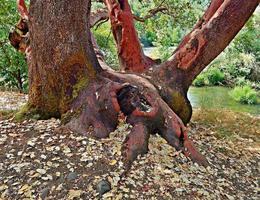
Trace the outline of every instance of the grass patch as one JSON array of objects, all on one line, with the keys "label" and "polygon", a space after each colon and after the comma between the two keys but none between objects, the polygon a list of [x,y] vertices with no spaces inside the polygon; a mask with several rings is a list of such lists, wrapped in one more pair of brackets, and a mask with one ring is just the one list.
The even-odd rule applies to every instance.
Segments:
[{"label": "grass patch", "polygon": [[18,111],[14,110],[0,110],[0,120],[5,120],[10,118],[14,116],[13,115]]},{"label": "grass patch", "polygon": [[230,93],[230,95],[234,100],[243,104],[257,104],[258,102],[257,92],[252,88],[248,85],[244,86],[241,86],[243,87],[238,86],[233,89]]},{"label": "grass patch", "polygon": [[197,87],[201,87],[207,85],[213,86],[216,85],[220,85],[224,82],[225,78],[225,76],[223,72],[220,69],[216,68],[209,68],[207,71],[203,72],[199,75],[197,77],[193,82],[193,85]]},{"label": "grass patch", "polygon": [[34,108],[27,103],[23,106],[21,108],[18,112],[15,113],[14,118],[15,120],[19,122],[24,120],[27,119],[33,119],[37,120],[42,119],[42,117],[38,111],[38,110]]},{"label": "grass patch", "polygon": [[252,116],[248,114],[221,109],[222,110],[212,109],[195,109],[192,118],[192,122],[194,122],[200,126],[204,127],[210,131],[214,132],[215,136],[220,139],[223,138],[227,138],[232,139],[236,135],[246,138],[253,138],[251,139],[259,138],[260,122],[260,118]]}]

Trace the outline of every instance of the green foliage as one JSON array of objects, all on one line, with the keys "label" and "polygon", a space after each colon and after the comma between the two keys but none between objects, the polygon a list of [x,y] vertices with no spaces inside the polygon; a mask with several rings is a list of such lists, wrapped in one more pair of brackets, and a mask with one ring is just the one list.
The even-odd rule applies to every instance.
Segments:
[{"label": "green foliage", "polygon": [[196,79],[193,81],[193,85],[197,87],[200,87],[205,86],[207,82],[207,78],[205,74],[201,74],[199,75],[198,75]]},{"label": "green foliage", "polygon": [[209,84],[213,85],[217,85],[223,82],[224,81],[224,77],[225,77],[224,73],[222,72],[217,68],[210,68],[207,72],[208,76],[207,76],[209,83]]},{"label": "green foliage", "polygon": [[105,58],[107,64],[114,69],[118,69],[119,65],[117,55],[117,50],[114,41],[113,36],[111,32],[111,27],[109,22],[106,22],[97,28],[93,30],[92,30],[98,44],[100,48],[104,54]]},{"label": "green foliage", "polygon": [[219,68],[225,75],[225,84],[233,86],[235,85],[242,86],[250,84],[257,88],[258,83],[260,78],[259,61],[260,43],[259,36],[260,20],[260,16],[259,12],[255,12],[255,13],[250,19],[224,52],[223,52],[210,64],[209,68]]},{"label": "green foliage", "polygon": [[223,83],[225,79],[225,76],[223,72],[221,72],[221,70],[217,68],[209,68],[209,69],[204,72],[203,72],[193,81],[193,85],[199,87],[207,85],[209,85],[213,86],[214,85],[218,85]]},{"label": "green foliage", "polygon": [[162,62],[167,60],[172,54],[171,55],[172,49],[172,48],[165,46],[166,47],[162,46],[157,47],[159,48],[154,48],[151,53],[151,55],[148,55],[152,57],[152,58],[159,59],[157,58],[161,59]]},{"label": "green foliage", "polygon": [[248,85],[246,85],[241,87],[239,86],[235,87],[230,93],[231,96],[234,100],[244,104],[257,104],[257,92]]},{"label": "green foliage", "polygon": [[234,48],[240,52],[246,52],[244,53],[254,54],[254,56],[257,62],[259,62],[260,60],[260,42],[259,38],[260,34],[259,32],[260,28],[260,16],[259,12],[260,11],[254,13],[254,14],[246,24],[236,37],[233,42]]},{"label": "green foliage", "polygon": [[16,1],[12,0],[13,1],[7,0],[2,0],[0,6],[0,63],[0,86],[8,88],[17,88],[21,91],[27,91],[28,85],[28,77],[27,75],[28,71],[24,55],[16,51],[10,44],[8,40],[9,31],[11,30],[18,21],[19,17],[17,12]]},{"label": "green foliage", "polygon": [[176,0],[166,0],[168,1],[154,0],[150,1],[146,0],[142,1],[138,1],[130,0],[130,2],[133,12],[136,16],[143,17],[150,13],[148,12],[155,8],[162,7],[166,7],[168,10],[164,13],[158,13],[154,16],[148,19],[144,22],[136,22],[136,27],[138,31],[139,35],[144,46],[161,46],[165,47],[176,46],[180,41],[185,34],[189,31],[199,18],[208,4],[210,0],[196,0],[190,1],[186,0],[182,1]]}]

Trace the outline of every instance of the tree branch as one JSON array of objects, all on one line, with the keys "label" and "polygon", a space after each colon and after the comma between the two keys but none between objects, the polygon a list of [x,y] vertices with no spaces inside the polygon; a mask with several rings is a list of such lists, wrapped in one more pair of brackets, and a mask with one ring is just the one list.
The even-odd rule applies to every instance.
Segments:
[{"label": "tree branch", "polygon": [[111,24],[113,35],[115,39],[117,45],[119,61],[121,66],[123,70],[127,71],[138,72],[142,72],[148,68],[155,63],[152,59],[144,55],[134,24],[134,20],[128,0],[104,0],[105,3],[109,12],[109,16]]},{"label": "tree branch", "polygon": [[99,9],[93,12],[91,12],[90,17],[90,27],[94,27],[95,25],[101,21],[107,20],[109,18],[108,14],[108,10],[106,9]]},{"label": "tree branch", "polygon": [[220,0],[213,0],[203,17],[195,26],[193,30],[188,34],[179,46],[172,57],[153,72],[154,74],[154,78],[158,80],[162,79],[161,81],[166,82],[172,87],[177,87],[173,85],[179,84],[186,91],[196,77],[210,62],[220,54],[231,41],[243,26],[252,14],[259,3],[259,0],[252,0],[248,1],[240,0],[228,0],[224,1]]},{"label": "tree branch", "polygon": [[24,19],[28,20],[29,13],[24,0],[17,0],[17,5],[19,13],[22,19]]},{"label": "tree branch", "polygon": [[140,22],[144,22],[148,19],[155,16],[157,13],[162,12],[162,13],[167,10],[169,10],[165,7],[159,7],[152,9],[147,12],[150,14],[145,15],[147,16],[141,17],[134,15],[133,16],[135,20]]}]

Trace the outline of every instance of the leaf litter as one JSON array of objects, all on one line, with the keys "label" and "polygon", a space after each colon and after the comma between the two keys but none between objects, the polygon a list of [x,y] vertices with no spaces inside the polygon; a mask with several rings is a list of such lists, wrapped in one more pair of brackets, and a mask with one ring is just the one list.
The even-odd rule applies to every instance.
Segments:
[{"label": "leaf litter", "polygon": [[[224,137],[220,138],[215,128],[216,124],[206,126],[198,119],[193,119],[189,126],[190,135],[194,140],[198,148],[208,159],[210,166],[202,167],[192,162],[168,145],[165,140],[156,135],[151,136],[149,146],[149,153],[137,159],[128,173],[124,171],[121,154],[121,147],[124,140],[131,127],[127,124],[121,123],[116,131],[112,132],[109,138],[97,140],[80,135],[60,128],[60,121],[56,119],[44,120],[27,120],[19,123],[8,119],[0,120],[0,199],[114,199],[118,200],[123,199],[210,199],[258,199],[259,193],[259,160],[260,156],[259,147],[259,134],[258,129],[249,128],[247,134],[253,137],[246,137],[237,130],[231,138]],[[108,181],[111,185],[111,190],[101,195],[97,191],[97,185],[102,181]],[[260,122],[258,117],[253,117],[253,121]]]}]

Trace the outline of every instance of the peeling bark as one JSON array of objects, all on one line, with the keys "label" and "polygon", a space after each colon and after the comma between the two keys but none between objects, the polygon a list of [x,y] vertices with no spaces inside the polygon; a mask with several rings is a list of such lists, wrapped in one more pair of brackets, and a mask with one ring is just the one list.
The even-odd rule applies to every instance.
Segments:
[{"label": "peeling bark", "polygon": [[215,58],[220,54],[231,41],[246,22],[252,14],[259,3],[259,0],[243,1],[245,0],[228,0],[224,1],[218,0],[213,0],[203,17],[196,25],[192,32],[186,36],[170,59],[152,70],[149,70],[149,75],[154,84],[158,86],[160,93],[163,98],[185,123],[189,122],[191,115],[191,107],[187,97],[187,92],[192,82],[201,71]]},{"label": "peeling bark", "polygon": [[24,0],[17,0],[17,5],[19,13],[22,19],[28,20],[29,13]]},{"label": "peeling bark", "polygon": [[[158,68],[154,73],[155,78],[159,72],[160,76],[159,79],[163,79],[169,86],[175,85],[175,83],[179,81],[176,79],[181,79],[181,83],[186,91],[192,82],[201,71],[215,58],[220,54],[236,35],[243,26],[259,4],[259,0],[243,1],[245,0],[228,0],[224,1],[220,0],[213,0],[203,17],[197,24],[190,34],[188,34],[177,49],[172,57]],[[167,73],[168,77],[172,75],[171,81],[167,78],[165,73]],[[180,75],[177,77],[175,76],[176,72]]]},{"label": "peeling bark", "polygon": [[112,0],[105,0],[105,3],[108,9],[109,13],[109,17],[111,22],[112,30],[116,43],[118,51],[118,55],[120,63],[122,70],[133,72],[138,72],[140,73],[146,70],[156,63],[154,61],[145,55],[142,49],[134,24],[134,19],[131,10],[130,6],[127,0],[118,0],[120,1]]}]

